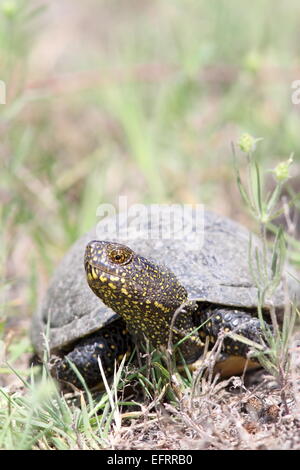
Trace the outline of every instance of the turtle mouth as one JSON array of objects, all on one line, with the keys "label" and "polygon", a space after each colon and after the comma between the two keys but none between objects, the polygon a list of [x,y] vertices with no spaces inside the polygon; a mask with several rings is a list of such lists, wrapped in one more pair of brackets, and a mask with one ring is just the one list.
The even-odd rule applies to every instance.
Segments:
[{"label": "turtle mouth", "polygon": [[[85,270],[87,275],[90,274],[92,275],[94,280],[96,280],[93,275],[93,271],[96,273],[98,278],[102,275],[100,274],[106,274],[115,278],[119,278],[120,280],[120,276],[116,273],[109,269],[99,265],[99,264],[91,262],[92,261],[85,260],[84,264]],[[128,277],[123,275],[122,277]]]}]

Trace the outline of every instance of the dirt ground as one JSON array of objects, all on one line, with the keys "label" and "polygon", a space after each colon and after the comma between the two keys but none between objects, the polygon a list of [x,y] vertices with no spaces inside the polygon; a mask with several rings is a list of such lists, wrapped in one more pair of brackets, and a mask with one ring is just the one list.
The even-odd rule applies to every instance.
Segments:
[{"label": "dirt ground", "polygon": [[[263,368],[247,372],[244,378],[234,377],[224,380],[217,380],[213,377],[196,380],[197,371],[195,371],[195,387],[178,392],[178,401],[175,405],[165,401],[165,397],[158,397],[151,402],[131,393],[130,397],[137,403],[133,411],[125,407],[120,409],[121,419],[119,425],[113,424],[109,436],[106,448],[114,450],[142,450],[146,449],[159,450],[198,450],[203,449],[212,450],[239,450],[300,449],[300,332],[294,335],[290,350],[291,356],[290,372],[285,384],[281,385]],[[22,395],[26,392],[19,378],[13,374],[1,375],[1,385],[12,394]],[[13,366],[19,370],[27,368],[31,354],[25,353]],[[73,403],[74,395],[70,393],[65,396]],[[23,323],[18,328],[30,327],[29,322]]]},{"label": "dirt ground", "polygon": [[181,397],[179,409],[167,403],[152,404],[149,408],[141,406],[142,414],[138,419],[129,421],[124,419],[121,429],[114,431],[112,438],[112,449],[225,449],[229,450],[246,449],[300,449],[300,334],[294,338],[291,349],[292,357],[291,372],[284,390],[280,388],[274,378],[262,369],[248,373],[243,384],[240,377],[232,377],[231,379],[214,383],[209,383],[204,380],[196,387],[194,398],[189,390]]}]

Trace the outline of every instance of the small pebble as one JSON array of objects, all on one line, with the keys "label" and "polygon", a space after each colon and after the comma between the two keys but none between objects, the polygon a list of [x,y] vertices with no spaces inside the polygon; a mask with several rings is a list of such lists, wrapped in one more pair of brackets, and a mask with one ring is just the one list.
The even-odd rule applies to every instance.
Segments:
[{"label": "small pebble", "polygon": [[255,434],[259,431],[259,427],[256,422],[251,421],[249,422],[245,422],[243,425],[243,426],[249,434]]},{"label": "small pebble", "polygon": [[257,397],[258,396],[253,396],[246,402],[245,406],[247,411],[253,419],[257,419],[261,416],[263,409],[263,404],[262,400]]}]

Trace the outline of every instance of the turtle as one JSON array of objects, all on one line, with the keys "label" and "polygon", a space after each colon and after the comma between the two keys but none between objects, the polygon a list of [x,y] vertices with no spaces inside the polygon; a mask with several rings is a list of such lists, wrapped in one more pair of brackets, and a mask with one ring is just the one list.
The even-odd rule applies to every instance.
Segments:
[{"label": "turtle", "polygon": [[[93,387],[101,382],[99,356],[105,373],[108,377],[113,374],[115,363],[131,353],[137,341],[143,341],[146,337],[154,348],[165,348],[171,338],[173,344],[181,343],[174,354],[191,365],[201,357],[205,343],[212,348],[221,332],[235,332],[257,343],[263,344],[262,326],[257,314],[258,298],[258,289],[249,268],[249,230],[236,221],[208,210],[197,209],[196,213],[202,219],[202,232],[192,239],[187,235],[172,238],[162,230],[170,220],[156,208],[151,207],[151,217],[149,222],[150,209],[140,213],[138,218],[139,230],[135,237],[128,229],[128,213],[117,214],[105,219],[76,242],[67,253],[54,273],[46,294],[33,319],[31,335],[33,345],[38,355],[42,356],[45,346],[45,334],[47,339],[52,374],[61,382],[83,387],[69,362],[75,364],[88,386]],[[248,358],[249,346],[227,334],[224,338],[217,369],[225,376],[241,373]],[[268,312],[273,304],[280,318],[286,301],[286,283],[294,294],[297,289],[296,283],[287,273],[280,283],[271,301],[266,298],[263,310],[266,326],[270,324]],[[252,244],[260,245],[258,237],[251,234]],[[258,362],[252,359],[249,364],[256,367]],[[179,215],[180,209],[175,205],[175,215]],[[109,231],[107,220],[114,229]]]}]

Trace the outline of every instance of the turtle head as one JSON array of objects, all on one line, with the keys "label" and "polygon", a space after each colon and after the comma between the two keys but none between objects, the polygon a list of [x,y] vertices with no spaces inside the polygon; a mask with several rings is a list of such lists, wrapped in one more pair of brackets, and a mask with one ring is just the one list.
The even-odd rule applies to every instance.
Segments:
[{"label": "turtle head", "polygon": [[103,241],[91,241],[86,248],[84,261],[88,284],[95,294],[108,306],[124,318],[131,330],[138,334],[144,333],[156,347],[160,344],[166,344],[169,333],[169,329],[174,312],[187,298],[187,293],[176,277],[168,268],[158,265],[136,253],[128,247],[118,243]]}]

